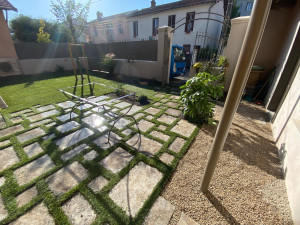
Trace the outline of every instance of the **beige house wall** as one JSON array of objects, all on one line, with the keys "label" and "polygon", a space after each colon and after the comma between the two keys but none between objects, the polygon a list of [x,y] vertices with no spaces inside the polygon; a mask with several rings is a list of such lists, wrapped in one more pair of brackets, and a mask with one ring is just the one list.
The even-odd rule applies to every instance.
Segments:
[{"label": "beige house wall", "polygon": [[13,58],[17,59],[18,58],[14,47],[13,42],[11,37],[10,32],[6,23],[3,12],[4,11],[0,10],[0,58]]}]

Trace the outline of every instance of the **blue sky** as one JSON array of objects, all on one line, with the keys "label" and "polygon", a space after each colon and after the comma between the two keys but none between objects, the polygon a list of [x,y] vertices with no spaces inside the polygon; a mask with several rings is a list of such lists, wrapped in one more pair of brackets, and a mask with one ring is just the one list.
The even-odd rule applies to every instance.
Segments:
[{"label": "blue sky", "polygon": [[[151,0],[92,0],[92,4],[90,10],[88,21],[96,19],[96,12],[98,11],[102,12],[104,16],[107,16],[124,12],[132,10],[146,8],[150,7]],[[51,20],[56,20],[50,10],[51,0],[8,0],[18,9],[18,13],[12,12],[14,11],[9,11],[9,19],[12,19],[20,14],[37,18],[41,18]],[[157,4],[158,5],[178,1],[176,0],[156,0]],[[80,2],[83,3],[88,1],[86,0],[76,0],[76,2]],[[53,0],[55,2],[57,1]]]}]

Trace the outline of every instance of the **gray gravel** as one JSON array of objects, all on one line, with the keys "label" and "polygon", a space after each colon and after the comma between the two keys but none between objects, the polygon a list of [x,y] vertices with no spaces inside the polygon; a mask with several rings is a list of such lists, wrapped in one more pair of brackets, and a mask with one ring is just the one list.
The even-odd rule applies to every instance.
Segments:
[{"label": "gray gravel", "polygon": [[[180,162],[171,180],[165,189],[162,195],[165,199],[171,202],[176,208],[169,224],[177,224],[180,217],[181,212],[183,212],[200,224],[293,224],[291,217],[288,201],[279,158],[278,159],[277,149],[273,141],[270,123],[266,122],[267,117],[263,107],[254,105],[243,101],[239,107],[238,112],[235,116],[227,141],[219,161],[208,193],[205,196],[200,190],[201,181],[208,158],[208,153],[211,147],[214,135],[217,127],[204,125],[190,147],[187,153]],[[215,118],[219,121],[222,109],[221,102],[216,108]]]}]

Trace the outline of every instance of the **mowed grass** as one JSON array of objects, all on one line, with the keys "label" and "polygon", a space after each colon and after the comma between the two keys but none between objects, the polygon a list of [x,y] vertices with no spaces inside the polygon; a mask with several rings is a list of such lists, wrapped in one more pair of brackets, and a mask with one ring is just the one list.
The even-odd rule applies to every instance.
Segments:
[{"label": "mowed grass", "polygon": [[[75,78],[73,74],[65,74],[61,75],[55,74],[42,74],[38,75],[29,75],[0,78],[0,95],[9,107],[0,112],[4,114],[24,109],[38,104],[43,105],[50,104],[56,102],[65,101],[66,97],[58,89],[69,87],[75,85]],[[139,95],[145,95],[149,98],[153,98],[155,92],[152,90],[153,86],[141,87],[133,85],[124,85],[123,88],[130,91],[135,92]],[[118,82],[101,78],[99,75],[93,74],[95,75],[90,75],[91,82],[99,83],[116,88],[118,87]],[[114,91],[114,89],[100,86],[96,86],[92,95],[99,96]],[[89,86],[84,86],[84,88],[80,87],[76,87],[74,94],[78,96],[83,95],[85,98],[91,94]],[[82,83],[79,75],[77,85],[81,85]],[[84,84],[88,83],[88,79],[84,79]],[[73,94],[74,89],[67,89]]]}]

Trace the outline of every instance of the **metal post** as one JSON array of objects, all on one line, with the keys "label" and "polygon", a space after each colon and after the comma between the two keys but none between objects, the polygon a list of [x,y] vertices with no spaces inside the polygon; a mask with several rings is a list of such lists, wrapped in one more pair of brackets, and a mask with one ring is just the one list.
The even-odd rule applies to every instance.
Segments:
[{"label": "metal post", "polygon": [[219,126],[218,126],[209,158],[202,181],[201,185],[201,189],[203,192],[207,191],[215,169],[222,149],[223,149],[234,115],[237,109],[239,103],[249,75],[252,66],[261,40],[269,12],[271,6],[272,0],[268,0],[260,1],[256,0],[253,9],[252,13],[246,33],[241,50],[228,95],[225,104]]}]

